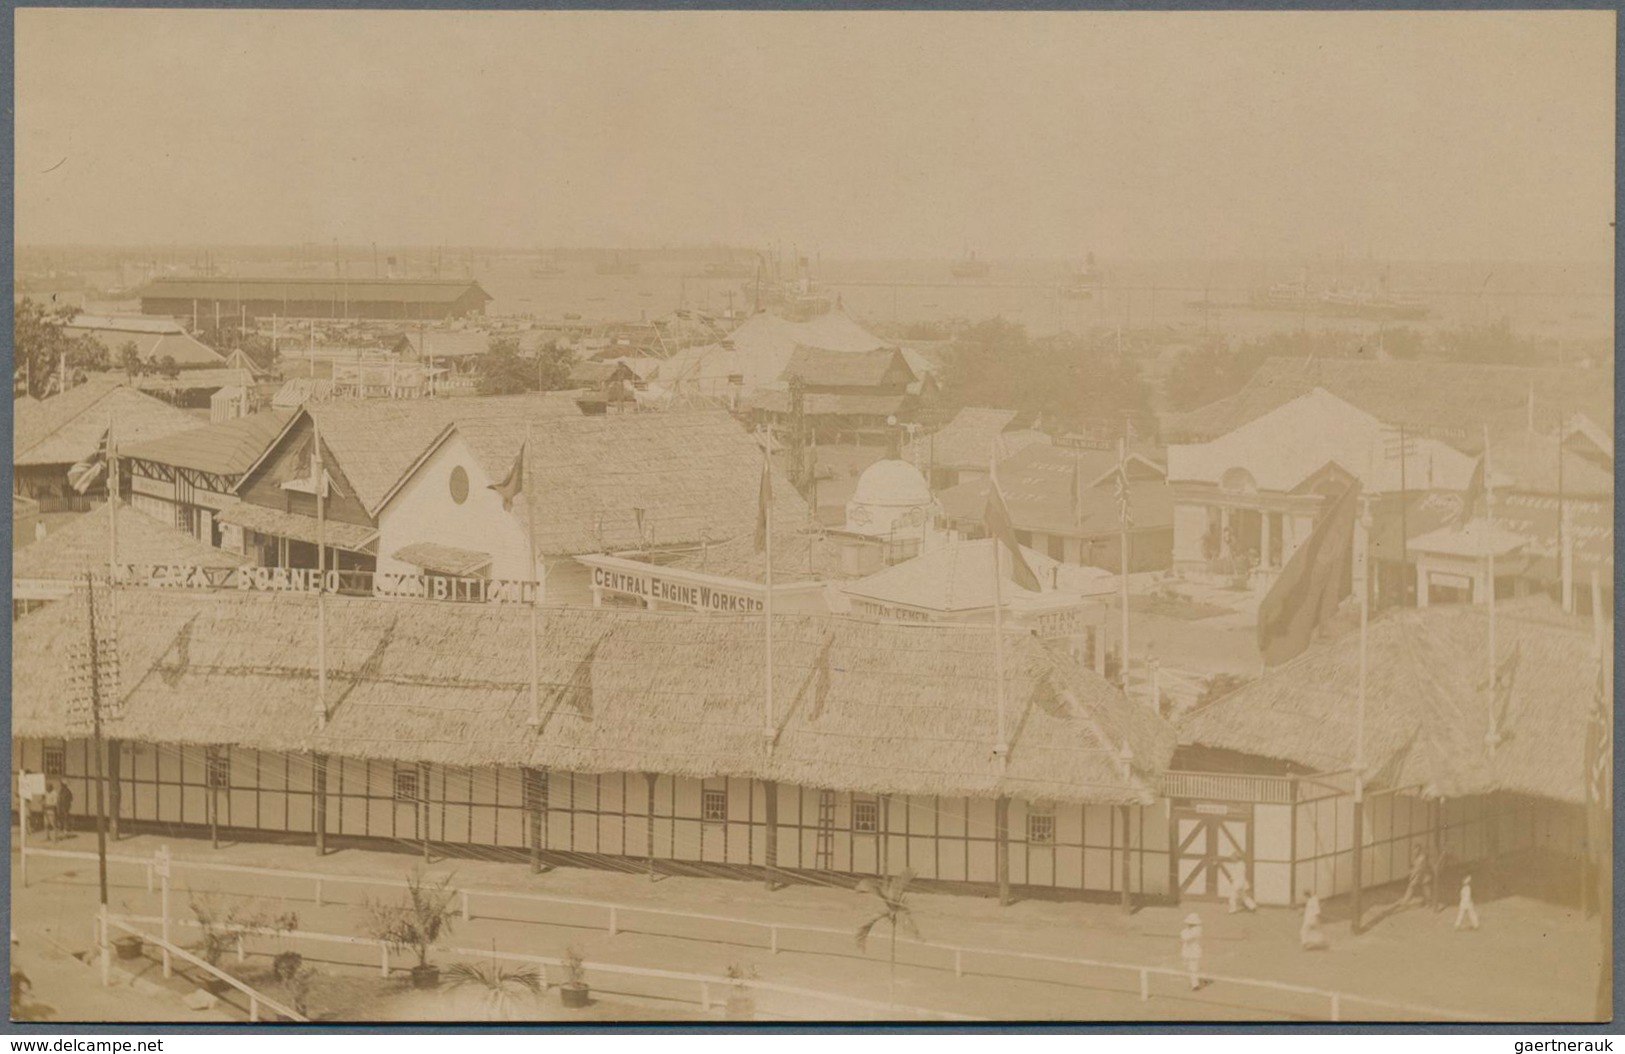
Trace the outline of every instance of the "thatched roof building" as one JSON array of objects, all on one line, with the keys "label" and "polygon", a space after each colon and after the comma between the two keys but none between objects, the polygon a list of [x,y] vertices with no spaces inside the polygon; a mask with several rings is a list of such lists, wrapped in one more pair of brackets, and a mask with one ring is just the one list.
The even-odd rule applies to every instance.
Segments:
[{"label": "thatched roof building", "polygon": [[[1498,645],[1504,688],[1494,707],[1500,739],[1492,752],[1486,742],[1490,715],[1487,609],[1481,605],[1454,605],[1389,613],[1374,619],[1369,625],[1365,738],[1368,778],[1375,787],[1421,787],[1425,795],[1451,797],[1506,791],[1574,803],[1585,801],[1584,740],[1597,682],[1598,664],[1588,623],[1566,616],[1542,600],[1503,605],[1498,612]],[[1188,715],[1179,734],[1184,743],[1274,758],[1329,772],[1350,770],[1354,755],[1359,652],[1357,631],[1317,645],[1264,677]]]},{"label": "thatched roof building", "polygon": [[[671,616],[641,612],[555,608],[544,613],[540,721],[529,724],[528,614],[522,607],[443,605],[332,597],[327,601],[328,723],[320,729],[316,718],[316,621],[312,602],[252,594],[127,590],[119,598],[123,714],[108,727],[111,736],[151,742],[220,744],[438,764],[538,766],[583,773],[650,772],[692,777],[735,776],[870,792],[1123,804],[1152,802],[1175,741],[1162,719],[1032,636],[1011,634],[1006,645],[1006,683],[1011,749],[1005,770],[993,754],[996,720],[991,634],[984,628],[888,626],[814,617],[779,617],[775,634],[776,748],[764,751],[761,618]],[[63,702],[70,690],[63,649],[83,631],[83,604],[58,603],[19,624],[14,639],[14,736],[72,736]]]},{"label": "thatched roof building", "polygon": [[[73,519],[16,552],[13,561],[14,592],[21,597],[26,591],[25,582],[82,583],[87,572],[105,575],[108,567],[110,505],[104,504],[93,511]],[[250,562],[246,556],[209,546],[186,533],[125,505],[118,512],[118,563],[141,568],[180,566],[235,569]]]},{"label": "thatched roof building", "polygon": [[93,455],[112,422],[116,443],[121,447],[198,427],[204,421],[123,383],[119,378],[103,377],[36,403],[20,402],[15,407],[13,464],[20,467],[71,465]]}]

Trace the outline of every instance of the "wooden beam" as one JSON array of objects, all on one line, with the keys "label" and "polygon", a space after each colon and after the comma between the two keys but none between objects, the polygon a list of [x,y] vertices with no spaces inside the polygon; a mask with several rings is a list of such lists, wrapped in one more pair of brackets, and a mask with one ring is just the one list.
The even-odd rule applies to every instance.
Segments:
[{"label": "wooden beam", "polygon": [[995,803],[996,865],[996,871],[1000,906],[1007,906],[1011,903],[1009,873],[1009,799],[1001,795]]},{"label": "wooden beam", "polygon": [[778,865],[778,783],[774,781],[763,781],[765,796],[765,866],[767,874],[765,884],[766,888],[770,891],[776,888],[776,872]]},{"label": "wooden beam", "polygon": [[1123,805],[1118,808],[1122,819],[1123,837],[1123,847],[1121,865],[1122,908],[1125,913],[1131,913],[1134,908],[1130,888],[1131,864],[1130,856],[1131,840],[1131,806]]}]

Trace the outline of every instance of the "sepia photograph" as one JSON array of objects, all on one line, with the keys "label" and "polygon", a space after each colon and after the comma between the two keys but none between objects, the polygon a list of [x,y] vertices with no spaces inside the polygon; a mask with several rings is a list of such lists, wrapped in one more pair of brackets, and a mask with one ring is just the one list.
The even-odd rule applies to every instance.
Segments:
[{"label": "sepia photograph", "polygon": [[13,1026],[670,1025],[714,1028],[1045,1023],[1403,1025],[1611,1022],[1613,1012],[1615,12],[1611,11],[489,11],[31,8],[14,11],[10,1016]]}]

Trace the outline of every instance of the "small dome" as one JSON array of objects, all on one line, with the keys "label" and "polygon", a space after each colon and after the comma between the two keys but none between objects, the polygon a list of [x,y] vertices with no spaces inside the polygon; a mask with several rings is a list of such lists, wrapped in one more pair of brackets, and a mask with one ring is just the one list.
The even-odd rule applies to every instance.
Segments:
[{"label": "small dome", "polygon": [[911,464],[903,460],[887,459],[876,462],[862,473],[850,502],[855,505],[910,508],[929,504],[932,500],[929,488],[922,474]]}]

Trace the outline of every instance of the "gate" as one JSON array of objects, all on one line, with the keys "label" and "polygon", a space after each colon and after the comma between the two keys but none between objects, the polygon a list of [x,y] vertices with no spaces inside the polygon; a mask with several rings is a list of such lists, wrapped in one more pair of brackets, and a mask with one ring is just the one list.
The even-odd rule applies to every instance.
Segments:
[{"label": "gate", "polygon": [[1234,877],[1251,874],[1253,849],[1251,805],[1203,803],[1194,807],[1175,809],[1173,815],[1176,834],[1176,849],[1172,862],[1180,898],[1228,898]]}]

